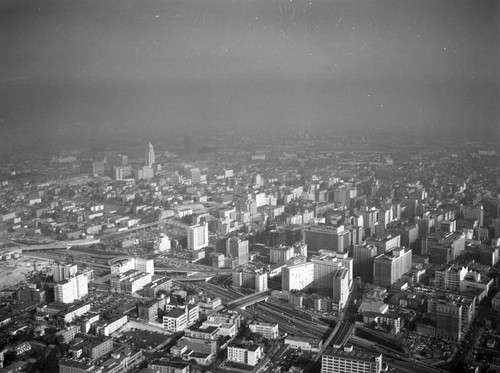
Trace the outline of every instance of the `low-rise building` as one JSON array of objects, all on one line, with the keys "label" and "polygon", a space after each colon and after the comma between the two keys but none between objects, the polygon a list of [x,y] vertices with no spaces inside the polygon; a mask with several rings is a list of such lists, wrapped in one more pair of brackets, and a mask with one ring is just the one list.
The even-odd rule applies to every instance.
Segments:
[{"label": "low-rise building", "polygon": [[251,324],[250,323],[249,327],[252,332],[252,333],[256,333],[261,334],[264,338],[271,339],[277,339],[279,335],[279,330],[278,324],[269,323],[261,322],[255,322]]},{"label": "low-rise building", "polygon": [[259,361],[263,356],[264,352],[262,346],[253,344],[245,345],[232,344],[228,346],[227,351],[227,359],[228,361],[240,363],[252,366],[256,366]]}]

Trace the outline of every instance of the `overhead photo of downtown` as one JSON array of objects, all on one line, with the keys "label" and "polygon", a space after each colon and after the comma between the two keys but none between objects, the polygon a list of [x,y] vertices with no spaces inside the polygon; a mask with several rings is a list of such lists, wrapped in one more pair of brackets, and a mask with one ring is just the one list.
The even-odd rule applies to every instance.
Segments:
[{"label": "overhead photo of downtown", "polygon": [[500,2],[487,0],[0,0],[0,373],[500,373]]}]

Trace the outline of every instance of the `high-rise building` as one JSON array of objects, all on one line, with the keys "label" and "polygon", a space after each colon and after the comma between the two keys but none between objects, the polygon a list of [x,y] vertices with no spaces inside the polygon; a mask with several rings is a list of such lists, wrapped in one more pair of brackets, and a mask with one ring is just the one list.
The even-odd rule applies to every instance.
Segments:
[{"label": "high-rise building", "polygon": [[199,168],[192,168],[190,171],[190,176],[191,182],[192,184],[196,184],[200,183],[201,179],[201,172]]},{"label": "high-rise building", "polygon": [[447,266],[442,268],[436,269],[435,276],[435,286],[438,288],[448,290],[455,292],[459,292],[460,288],[460,281],[463,281],[468,271],[465,267],[456,265],[458,266]]},{"label": "high-rise building", "polygon": [[194,225],[187,228],[187,249],[191,251],[196,251],[208,246],[209,243],[208,238],[208,226],[203,223],[201,224]]},{"label": "high-rise building", "polygon": [[154,260],[152,259],[139,258],[135,258],[135,270],[153,275],[154,275]]},{"label": "high-rise building", "polygon": [[270,250],[270,263],[273,264],[284,264],[290,259],[294,256],[294,247],[292,246],[279,246],[277,247],[272,247],[268,250]]},{"label": "high-rise building", "polygon": [[304,242],[307,244],[309,252],[317,253],[320,250],[327,250],[341,252],[348,251],[351,240],[351,232],[342,225],[337,227],[314,227],[304,230]]},{"label": "high-rise building", "polygon": [[77,265],[75,264],[64,264],[54,263],[52,267],[53,278],[54,282],[60,282],[66,280],[75,275],[76,275],[77,271]]},{"label": "high-rise building", "polygon": [[226,256],[231,257],[237,259],[236,266],[243,265],[248,263],[249,255],[249,244],[248,240],[241,239],[237,237],[232,237],[226,240]]},{"label": "high-rise building", "polygon": [[71,303],[82,298],[88,294],[88,279],[87,275],[82,273],[56,284],[54,288],[55,297],[55,301],[63,303]]},{"label": "high-rise building", "polygon": [[422,240],[422,252],[429,255],[431,263],[440,264],[446,264],[461,255],[465,250],[465,233],[459,232],[450,233],[438,231],[433,234],[423,239]]},{"label": "high-rise building", "polygon": [[401,246],[401,234],[392,235],[394,234],[385,234],[383,235],[375,236],[370,238],[366,240],[367,244],[371,244],[377,247],[377,253],[380,254],[390,251],[394,248]]},{"label": "high-rise building", "polygon": [[444,300],[439,300],[436,306],[436,337],[458,342],[462,339],[462,303],[448,302]]},{"label": "high-rise building", "polygon": [[343,349],[328,348],[322,356],[321,373],[342,373],[346,372],[353,373],[378,373],[382,372],[382,354],[376,354],[368,352],[362,352],[353,350],[352,346],[341,348]]},{"label": "high-rise building", "polygon": [[334,276],[336,271],[347,267],[343,262],[336,257],[327,255],[320,256],[316,256],[312,258],[312,262],[314,265],[314,277],[313,286],[316,288],[322,288],[326,289],[333,290],[334,282]]},{"label": "high-rise building", "polygon": [[302,290],[309,287],[313,283],[314,279],[314,263],[310,262],[288,266],[282,269],[282,291]]},{"label": "high-rise building", "polygon": [[268,290],[268,273],[264,272],[260,269],[247,266],[245,267],[239,267],[235,269],[232,273],[233,286],[237,287],[241,287],[254,289],[259,292]]},{"label": "high-rise building", "polygon": [[391,286],[403,277],[403,275],[411,270],[412,262],[412,250],[407,248],[396,248],[387,253],[381,254],[374,258],[374,264],[373,272],[374,276],[374,285],[389,287]]},{"label": "high-rise building", "polygon": [[344,308],[347,302],[349,295],[350,290],[349,285],[349,280],[348,269],[342,268],[335,271],[333,275],[333,292],[332,297],[333,301],[337,306],[337,310],[340,311]]},{"label": "high-rise building", "polygon": [[80,174],[97,175],[104,175],[104,162],[102,161],[95,161],[91,159],[85,159],[87,160],[82,160],[80,164]]},{"label": "high-rise building", "polygon": [[372,283],[373,279],[373,261],[377,254],[377,247],[373,245],[365,244],[363,245],[358,245],[354,246],[353,251],[353,258],[354,274],[363,277],[365,281]]},{"label": "high-rise building", "polygon": [[428,308],[427,313],[436,320],[436,336],[445,339],[457,342],[461,340],[465,330],[472,320],[474,316],[476,305],[476,298],[472,296],[466,296],[455,294],[448,293],[444,294],[438,294],[428,299]]},{"label": "high-rise building", "polygon": [[152,167],[155,162],[155,154],[153,145],[150,143],[148,143],[148,146],[146,150],[145,157],[145,166],[150,167]]},{"label": "high-rise building", "polygon": [[112,171],[112,176],[113,180],[118,181],[119,181],[123,180],[124,176],[124,170],[123,166],[113,166]]}]

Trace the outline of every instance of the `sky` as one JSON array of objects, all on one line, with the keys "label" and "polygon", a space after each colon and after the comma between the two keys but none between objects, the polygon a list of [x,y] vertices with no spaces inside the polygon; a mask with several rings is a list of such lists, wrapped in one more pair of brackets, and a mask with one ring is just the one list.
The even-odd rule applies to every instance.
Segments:
[{"label": "sky", "polygon": [[361,133],[384,131],[408,131],[412,134],[426,133],[500,140],[500,84],[499,5],[498,1],[423,0],[117,0],[0,0],[0,136],[6,138],[13,133],[42,137],[91,133],[113,133],[123,130],[189,131],[245,129],[250,132],[268,129],[336,132],[347,128]]}]

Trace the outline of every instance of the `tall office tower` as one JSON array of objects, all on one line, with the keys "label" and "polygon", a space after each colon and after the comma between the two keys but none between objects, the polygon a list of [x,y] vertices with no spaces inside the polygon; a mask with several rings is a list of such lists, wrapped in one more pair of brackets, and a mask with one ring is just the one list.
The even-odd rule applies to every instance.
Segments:
[{"label": "tall office tower", "polygon": [[152,167],[155,162],[155,154],[153,145],[149,142],[146,150],[145,157],[145,166],[150,167]]},{"label": "tall office tower", "polygon": [[199,168],[192,168],[190,171],[190,173],[191,183],[194,184],[200,183],[201,179],[201,172]]},{"label": "tall office tower", "polygon": [[105,164],[105,171],[107,175],[112,174],[114,167],[118,167],[127,165],[128,161],[128,157],[125,155],[119,154],[113,153],[115,154],[110,154],[106,155]]},{"label": "tall office tower", "polygon": [[401,247],[401,235],[397,234],[398,235],[386,234],[387,235],[382,235],[370,238],[366,240],[366,243],[377,247],[377,253],[382,254],[391,250],[397,247]]},{"label": "tall office tower", "polygon": [[80,166],[80,174],[97,175],[104,175],[104,162],[102,161],[94,161],[91,159],[86,159],[81,161]]},{"label": "tall office tower", "polygon": [[246,266],[235,268],[235,270],[232,273],[233,286],[240,287],[249,288],[254,289],[259,292],[263,291],[268,290],[268,273],[263,272],[261,269]]},{"label": "tall office tower", "polygon": [[205,223],[201,223],[203,224],[194,225],[187,228],[187,249],[191,251],[196,251],[208,246],[209,241],[208,240],[208,227]]},{"label": "tall office tower", "polygon": [[375,224],[377,221],[378,211],[374,208],[370,209],[365,209],[367,210],[360,212],[363,217],[363,227],[365,230],[368,236],[370,236],[374,234],[374,230]]},{"label": "tall office tower", "polygon": [[340,204],[344,206],[349,206],[350,202],[350,190],[346,189],[345,185],[343,185],[336,187],[333,191],[333,202]]},{"label": "tall office tower", "polygon": [[399,202],[397,202],[392,204],[392,211],[393,219],[397,221],[401,220],[401,203]]},{"label": "tall office tower", "polygon": [[345,267],[348,271],[349,285],[353,279],[353,258],[348,256],[350,255],[346,252],[342,253],[338,252],[334,252],[325,250],[320,251],[321,256],[319,257],[323,256],[330,257],[337,261],[341,263],[343,267]]},{"label": "tall office tower", "polygon": [[123,180],[124,176],[124,171],[123,166],[113,166],[112,172],[112,176],[113,180],[118,181],[119,181]]},{"label": "tall office tower", "polygon": [[348,347],[345,347],[341,349],[327,348],[322,357],[321,373],[342,373],[346,372],[353,373],[378,373],[382,372],[382,354],[367,352],[354,351],[352,346]]},{"label": "tall office tower", "polygon": [[317,256],[312,258],[312,262],[314,265],[314,277],[313,286],[316,288],[321,288],[331,290],[333,289],[333,280],[335,271],[346,267],[336,258],[337,257],[324,255],[322,256]]},{"label": "tall office tower", "polygon": [[438,231],[424,239],[422,239],[422,252],[429,255],[431,263],[440,264],[446,264],[461,255],[465,250],[465,233],[459,232],[449,233]]},{"label": "tall office tower", "polygon": [[314,279],[314,263],[308,262],[304,263],[293,265],[288,266],[282,269],[282,291],[302,290],[308,288],[313,283]]},{"label": "tall office tower", "polygon": [[337,304],[337,310],[339,311],[343,310],[347,302],[349,295],[349,276],[348,269],[344,268],[340,268],[342,269],[335,270],[333,274],[333,291],[332,296],[333,302]]},{"label": "tall office tower", "polygon": [[54,289],[55,295],[55,301],[63,303],[71,303],[75,301],[80,299],[88,294],[88,279],[87,275],[82,273],[70,278],[69,279],[55,285]]},{"label": "tall office tower", "polygon": [[270,263],[273,264],[280,264],[278,265],[284,264],[290,259],[294,256],[294,247],[292,246],[279,246],[277,247],[272,247],[269,249],[270,257]]},{"label": "tall office tower", "polygon": [[154,275],[154,261],[153,259],[149,259],[136,257],[134,261],[134,269],[141,272],[148,273],[152,275]]},{"label": "tall office tower", "polygon": [[415,198],[407,198],[402,200],[401,204],[402,210],[405,213],[402,213],[403,217],[404,217],[410,220],[410,222],[414,222],[417,212],[418,200]]},{"label": "tall office tower", "polygon": [[499,238],[500,236],[500,218],[495,218],[497,219],[493,219],[492,224],[492,226],[494,230],[494,236],[495,238]]},{"label": "tall office tower", "polygon": [[471,206],[464,206],[463,209],[463,215],[465,220],[478,220],[479,225],[483,227],[484,221],[484,209],[482,204],[477,204],[479,205]]},{"label": "tall office tower", "polygon": [[388,206],[382,207],[378,212],[377,217],[377,221],[381,223],[385,229],[389,223],[391,223],[393,219],[392,212],[392,206],[390,205]]},{"label": "tall office tower", "polygon": [[436,307],[436,337],[458,342],[462,339],[462,315],[463,307],[460,302],[450,302],[446,300],[438,300]]},{"label": "tall office tower", "polygon": [[477,204],[479,205],[469,206],[464,206],[463,211],[463,215],[465,220],[470,221],[477,220],[478,222],[478,226],[476,230],[475,229],[475,234],[477,239],[481,239],[480,230],[481,226],[482,228],[484,224],[484,209],[482,204]]},{"label": "tall office tower", "polygon": [[154,251],[157,252],[169,252],[171,248],[171,243],[170,238],[166,235],[162,233],[161,233],[154,243]]},{"label": "tall office tower", "polygon": [[377,247],[373,245],[363,244],[365,245],[358,245],[354,246],[353,251],[353,264],[354,268],[353,271],[355,275],[359,275],[366,281],[370,283],[373,281],[373,263],[374,259],[377,255]]},{"label": "tall office tower", "polygon": [[381,254],[375,257],[373,270],[374,278],[374,284],[380,286],[389,287],[401,279],[403,275],[411,270],[412,262],[412,250],[407,248],[396,248],[387,253]]},{"label": "tall office tower", "polygon": [[304,230],[304,241],[308,248],[308,252],[316,253],[320,250],[327,250],[341,252],[348,251],[351,239],[351,232],[342,225],[338,227],[314,227]]},{"label": "tall office tower", "polygon": [[234,258],[238,260],[237,266],[242,265],[248,263],[249,255],[249,244],[248,240],[243,240],[236,237],[232,237],[226,240],[226,256]]},{"label": "tall office tower", "polygon": [[77,271],[77,265],[75,264],[62,264],[56,263],[52,265],[53,278],[54,282],[60,282],[66,280],[75,275],[76,275]]},{"label": "tall office tower", "polygon": [[463,281],[468,271],[465,267],[456,265],[458,266],[448,266],[436,269],[435,276],[435,286],[438,288],[448,290],[455,292],[460,292],[460,281]]}]

